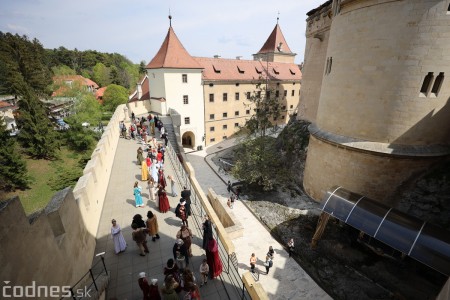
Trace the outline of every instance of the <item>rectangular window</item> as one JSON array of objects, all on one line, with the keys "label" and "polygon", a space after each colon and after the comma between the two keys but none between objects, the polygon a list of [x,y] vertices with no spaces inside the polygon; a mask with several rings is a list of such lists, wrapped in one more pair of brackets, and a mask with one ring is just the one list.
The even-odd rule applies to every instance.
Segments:
[{"label": "rectangular window", "polygon": [[210,128],[210,132],[214,132],[215,131],[215,127],[213,126],[211,127]]},{"label": "rectangular window", "polygon": [[223,113],[223,117],[226,118],[227,118],[227,113],[225,113],[227,112]]},{"label": "rectangular window", "polygon": [[282,110],[286,110],[286,106],[282,106]]},{"label": "rectangular window", "polygon": [[227,93],[223,93],[223,101],[227,101]]},{"label": "rectangular window", "polygon": [[271,93],[270,89],[269,91],[266,91],[266,95],[268,99],[269,98],[271,94]]},{"label": "rectangular window", "polygon": [[287,94],[287,90],[284,90],[284,95],[286,98]]},{"label": "rectangular window", "polygon": [[275,95],[278,99],[279,95],[279,90],[276,90],[276,93]]},{"label": "rectangular window", "polygon": [[239,100],[239,94],[237,91],[235,94],[235,100]]},{"label": "rectangular window", "polygon": [[444,72],[440,72],[438,76],[436,78],[431,91],[431,95],[434,97],[437,97],[441,88],[444,78]]},{"label": "rectangular window", "polygon": [[215,142],[215,138],[211,138],[210,141],[211,142]]},{"label": "rectangular window", "polygon": [[293,105],[290,105],[290,109],[293,109]]},{"label": "rectangular window", "polygon": [[261,91],[258,91],[257,94],[257,98],[261,98]]},{"label": "rectangular window", "polygon": [[246,110],[246,114],[249,115],[250,114],[250,110]]},{"label": "rectangular window", "polygon": [[223,129],[227,129],[227,125],[223,125]]},{"label": "rectangular window", "polygon": [[214,114],[210,114],[210,120],[212,120],[216,117],[215,116]]},{"label": "rectangular window", "polygon": [[182,74],[182,81],[183,83],[187,83],[188,82],[187,79],[187,74]]},{"label": "rectangular window", "polygon": [[183,104],[188,104],[189,103],[188,99],[188,95],[183,95]]},{"label": "rectangular window", "polygon": [[184,119],[184,123],[187,125],[190,124],[190,117],[185,117]]},{"label": "rectangular window", "polygon": [[294,96],[295,94],[295,90],[292,90],[291,92],[291,96]]},{"label": "rectangular window", "polygon": [[247,92],[246,95],[247,100],[250,100],[251,97],[251,93],[249,92]]},{"label": "rectangular window", "polygon": [[239,116],[239,111],[235,111],[235,116]]},{"label": "rectangular window", "polygon": [[281,115],[281,119],[285,119],[285,118],[284,114],[282,117]]},{"label": "rectangular window", "polygon": [[239,127],[239,123],[234,123],[234,127],[237,128],[235,127]]},{"label": "rectangular window", "polygon": [[422,86],[420,90],[420,96],[424,97],[428,96],[428,93],[430,89],[432,82],[434,78],[434,76],[433,72],[429,72],[424,78],[424,80]]},{"label": "rectangular window", "polygon": [[209,94],[209,102],[214,102],[214,94]]}]

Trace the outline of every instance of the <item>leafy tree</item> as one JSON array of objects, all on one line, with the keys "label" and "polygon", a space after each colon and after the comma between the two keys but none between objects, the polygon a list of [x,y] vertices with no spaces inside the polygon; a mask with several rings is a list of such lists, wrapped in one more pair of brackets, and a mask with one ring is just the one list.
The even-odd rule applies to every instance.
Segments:
[{"label": "leafy tree", "polygon": [[272,190],[276,182],[281,178],[285,178],[286,174],[285,168],[281,168],[280,155],[275,149],[275,139],[268,137],[258,137],[254,139],[249,139],[243,142],[235,154],[236,162],[232,169],[232,175],[239,179],[246,182],[246,184],[260,186],[264,191]]},{"label": "leafy tree", "polygon": [[75,70],[74,70],[69,67],[65,65],[58,65],[60,66],[56,66],[52,67],[52,70],[53,74],[58,76],[61,75],[76,75],[76,74]]},{"label": "leafy tree", "polygon": [[22,158],[20,154],[17,150],[18,146],[14,138],[10,137],[5,124],[3,117],[0,117],[0,190],[7,191],[13,191],[17,188],[24,189],[28,187],[29,179],[27,172],[26,163]]},{"label": "leafy tree", "polygon": [[31,88],[39,96],[43,96],[50,95],[51,91],[49,87],[52,81],[51,72],[45,64],[45,52],[42,46],[36,38],[31,43],[26,36],[13,35],[9,33],[4,33],[0,32],[0,66],[0,94],[10,94],[20,96],[25,87]]},{"label": "leafy tree", "polygon": [[119,75],[119,71],[118,71],[117,67],[113,66],[110,69],[110,79],[111,83],[116,85],[120,85],[122,81]]},{"label": "leafy tree", "polygon": [[268,129],[274,127],[275,121],[281,114],[279,100],[275,97],[275,93],[266,87],[261,87],[261,84],[257,84],[257,88],[250,98],[250,105],[255,112],[243,127],[249,132],[247,139],[241,144],[241,148],[236,155],[235,165],[232,169],[232,174],[237,178],[244,181],[248,184],[254,184],[260,187],[264,190],[270,190],[274,188],[274,183],[285,175],[284,168],[280,168],[282,162],[279,154],[276,150],[274,138],[268,136]]},{"label": "leafy tree", "polygon": [[103,105],[106,111],[114,111],[118,105],[127,103],[128,99],[128,90],[123,87],[118,85],[112,84],[106,88],[106,89],[103,96]]},{"label": "leafy tree", "polygon": [[102,63],[98,63],[93,67],[92,78],[97,84],[98,84],[103,87],[108,85],[111,83],[110,76],[110,70]]},{"label": "leafy tree", "polygon": [[79,123],[71,124],[71,128],[66,133],[66,141],[68,146],[72,149],[81,152],[89,150],[95,142],[94,136],[94,132],[90,130],[85,128]]},{"label": "leafy tree", "polygon": [[75,107],[75,112],[77,113],[71,116],[79,123],[87,122],[91,124],[98,124],[101,120],[102,115],[101,106],[99,102],[95,98],[92,94],[86,93],[76,100]]}]

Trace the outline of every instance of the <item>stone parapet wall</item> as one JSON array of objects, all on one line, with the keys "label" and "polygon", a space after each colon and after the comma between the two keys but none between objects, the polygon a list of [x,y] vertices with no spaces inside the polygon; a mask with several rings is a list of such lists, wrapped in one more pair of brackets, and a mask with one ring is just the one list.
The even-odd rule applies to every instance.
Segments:
[{"label": "stone parapet wall", "polygon": [[241,224],[234,214],[226,204],[227,200],[226,198],[217,195],[213,189],[209,187],[207,196],[210,204],[211,204],[228,234],[230,239],[235,239],[243,236],[243,228]]},{"label": "stone parapet wall", "polygon": [[30,286],[34,280],[37,285],[71,286],[77,281],[88,271],[92,264],[96,243],[95,239],[99,225],[100,216],[103,206],[119,138],[119,122],[125,119],[124,110],[124,105],[120,105],[116,110],[91,156],[91,160],[86,165],[82,175],[72,191],[68,188],[56,193],[50,202],[44,209],[27,217],[18,198],[16,198],[0,203],[0,218],[3,224],[0,230],[0,280],[4,282],[8,281],[11,286]]},{"label": "stone parapet wall", "polygon": [[358,149],[317,139],[314,135],[311,135],[308,148],[308,152],[304,177],[304,187],[307,194],[318,201],[322,200],[327,190],[336,185],[377,200],[389,206],[395,207],[400,198],[395,198],[397,191],[416,178],[420,174],[426,171],[443,158],[441,157],[417,157],[407,156],[401,157]]}]

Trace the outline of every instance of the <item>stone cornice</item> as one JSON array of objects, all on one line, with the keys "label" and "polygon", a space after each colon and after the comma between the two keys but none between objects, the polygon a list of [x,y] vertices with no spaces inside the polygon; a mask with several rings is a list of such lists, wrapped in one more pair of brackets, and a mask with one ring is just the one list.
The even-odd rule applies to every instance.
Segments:
[{"label": "stone cornice", "polygon": [[308,129],[311,135],[322,141],[339,147],[348,148],[358,151],[375,153],[379,155],[383,155],[405,157],[437,157],[450,155],[450,145],[434,144],[436,145],[402,145],[398,144],[374,142],[335,134],[318,128],[316,124],[313,123],[309,125]]}]

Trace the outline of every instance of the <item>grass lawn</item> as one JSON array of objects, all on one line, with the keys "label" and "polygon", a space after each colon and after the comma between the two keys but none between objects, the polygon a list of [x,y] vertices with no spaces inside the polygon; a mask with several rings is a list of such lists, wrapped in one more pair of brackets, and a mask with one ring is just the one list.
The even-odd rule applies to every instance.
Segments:
[{"label": "grass lawn", "polygon": [[15,192],[7,195],[11,197],[16,195],[20,197],[21,202],[27,215],[45,207],[57,190],[53,190],[49,184],[53,180],[68,170],[80,169],[79,176],[82,176],[82,170],[78,166],[78,162],[82,155],[62,147],[58,155],[60,159],[54,161],[44,160],[45,159],[36,160],[25,156],[28,172],[31,180],[30,188],[24,191],[18,190]]}]

